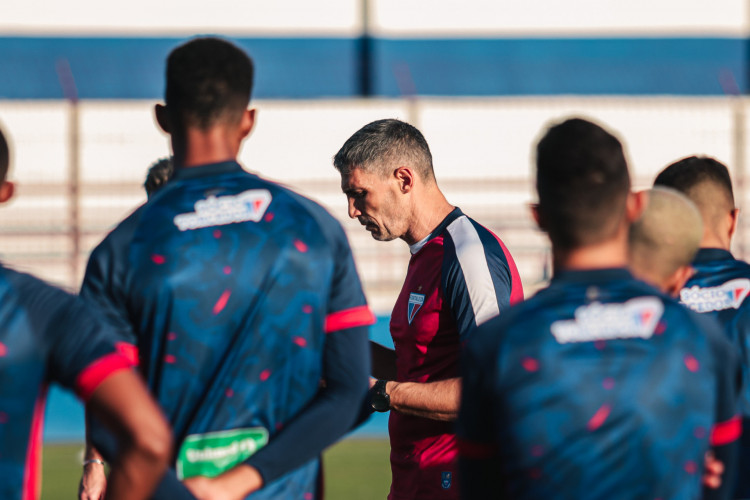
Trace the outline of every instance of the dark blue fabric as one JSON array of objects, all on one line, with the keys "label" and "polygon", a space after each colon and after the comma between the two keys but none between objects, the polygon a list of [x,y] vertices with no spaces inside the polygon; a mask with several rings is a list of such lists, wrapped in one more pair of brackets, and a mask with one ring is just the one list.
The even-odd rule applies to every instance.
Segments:
[{"label": "dark blue fabric", "polygon": [[343,311],[362,309],[369,314],[345,234],[334,218],[318,205],[278,185],[248,173],[234,162],[178,170],[173,180],[122,223],[92,253],[81,294],[107,312],[119,326],[123,337],[138,344],[141,372],[172,425],[177,447],[191,434],[260,426],[269,432],[270,442],[246,462],[257,467],[268,485],[251,498],[296,498],[316,494],[320,451],[351,428],[366,390],[369,363],[366,325],[371,317],[366,315],[359,322],[326,334],[326,320]]},{"label": "dark blue fabric", "polygon": [[[461,463],[465,498],[563,499],[584,498],[630,499],[635,498],[698,498],[702,495],[701,474],[713,424],[730,420],[736,411],[738,360],[715,322],[695,314],[649,286],[632,279],[625,269],[558,273],[548,287],[503,315],[480,326],[468,343],[463,373],[463,398],[458,425],[458,436],[466,445]],[[736,473],[734,462],[727,461],[727,478]],[[726,498],[726,491],[722,491],[709,497]],[[721,451],[737,449],[732,444]]]},{"label": "dark blue fabric", "polygon": [[48,385],[55,381],[70,390],[76,389],[76,380],[80,373],[92,363],[115,350],[109,327],[97,318],[81,300],[28,275],[16,272],[0,265],[0,370],[0,479],[0,499],[22,499],[26,460],[34,418],[42,418],[43,414],[35,414],[36,404],[44,402]]},{"label": "dark blue fabric", "polygon": [[[681,293],[682,300],[689,306],[714,318],[720,323],[727,338],[732,343],[734,351],[740,356],[743,375],[743,384],[740,401],[740,409],[743,419],[743,434],[741,440],[741,446],[739,470],[744,472],[737,475],[738,481],[733,498],[750,498],[750,431],[750,300],[745,298],[750,290],[750,265],[743,261],[735,259],[729,251],[716,248],[701,248],[693,262],[696,272],[687,283]],[[702,299],[707,290],[716,291],[708,301]],[[747,280],[736,282],[734,286],[729,286],[733,280]]]}]

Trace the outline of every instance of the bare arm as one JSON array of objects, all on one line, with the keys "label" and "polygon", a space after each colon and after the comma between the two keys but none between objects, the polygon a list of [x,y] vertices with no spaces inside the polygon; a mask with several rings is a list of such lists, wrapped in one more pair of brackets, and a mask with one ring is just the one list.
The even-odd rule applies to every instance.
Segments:
[{"label": "bare arm", "polygon": [[396,362],[396,357],[395,350],[387,348],[376,342],[370,341],[370,351],[372,366],[372,374],[376,379],[393,380],[397,379]]},{"label": "bare arm", "polygon": [[97,416],[116,436],[120,445],[120,452],[112,467],[105,497],[109,500],[117,500],[122,499],[139,500],[148,498],[166,469],[171,452],[171,433],[167,423],[157,405],[151,398],[139,377],[131,370],[121,370],[104,380],[92,395],[88,403],[90,408]]},{"label": "bare arm", "polygon": [[391,408],[404,414],[442,421],[454,421],[457,417],[460,403],[461,385],[461,379],[457,377],[439,381],[424,383],[387,381],[386,386],[386,392],[390,397]]}]

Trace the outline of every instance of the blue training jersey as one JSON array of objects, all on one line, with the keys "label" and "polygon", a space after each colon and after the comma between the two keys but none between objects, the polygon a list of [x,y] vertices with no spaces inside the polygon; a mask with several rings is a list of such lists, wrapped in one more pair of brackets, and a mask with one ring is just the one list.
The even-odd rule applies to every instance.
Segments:
[{"label": "blue training jersey", "polygon": [[[153,394],[173,426],[176,445],[176,468],[179,476],[214,475],[241,461],[258,468],[268,485],[251,498],[314,498],[317,493],[320,448],[305,459],[304,442],[315,437],[310,430],[295,443],[300,448],[281,457],[272,455],[274,441],[292,429],[295,422],[320,391],[320,381],[334,375],[324,369],[329,358],[342,355],[325,350],[341,334],[363,355],[346,360],[347,378],[361,383],[364,398],[368,371],[366,326],[375,321],[364,297],[346,237],[340,225],[319,205],[281,186],[244,171],[236,161],[177,170],[172,181],[123,222],[92,252],[81,294],[101,307],[120,325],[122,335],[136,345],[140,367]],[[360,404],[353,404],[350,422],[343,424],[341,433],[350,428]],[[326,416],[326,421],[348,416],[342,408],[342,415]],[[289,473],[285,467],[296,462],[301,465]]]},{"label": "blue training jersey", "polygon": [[76,393],[85,401],[108,376],[122,369],[128,369],[132,366],[125,357],[118,353],[107,326],[95,317],[82,301],[29,275],[16,272],[0,266],[0,377],[0,498],[11,500],[37,500],[40,494],[42,433],[45,402],[49,383],[55,382]]},{"label": "blue training jersey", "polygon": [[734,258],[730,252],[715,248],[704,248],[699,250],[693,263],[696,272],[688,281],[680,293],[680,301],[697,312],[711,316],[717,319],[741,360],[743,376],[743,387],[740,400],[740,407],[745,431],[741,439],[740,464],[737,488],[734,498],[750,498],[750,300],[746,300],[750,290],[750,264]]},{"label": "blue training jersey", "polygon": [[[642,282],[635,281],[625,269],[558,272],[550,286],[498,318],[481,325],[468,344],[463,375],[463,397],[459,420],[459,437],[465,498],[562,499],[631,499],[636,498],[693,499],[701,497],[704,456],[710,445],[722,450],[734,448],[740,427],[736,412],[738,361],[717,326]],[[732,463],[727,463],[728,475],[732,475]]]}]

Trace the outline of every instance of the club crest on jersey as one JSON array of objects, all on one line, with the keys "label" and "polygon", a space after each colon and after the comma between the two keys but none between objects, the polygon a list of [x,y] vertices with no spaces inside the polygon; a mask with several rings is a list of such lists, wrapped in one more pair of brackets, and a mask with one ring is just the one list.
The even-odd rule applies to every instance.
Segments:
[{"label": "club crest on jersey", "polygon": [[270,192],[265,189],[246,190],[236,195],[218,196],[209,196],[205,199],[197,201],[194,206],[195,212],[179,214],[173,218],[174,223],[180,231],[184,231],[202,228],[249,221],[256,222],[261,220],[272,199]]},{"label": "club crest on jersey", "polygon": [[410,293],[407,312],[408,316],[408,323],[411,324],[418,311],[419,311],[424,303],[425,299],[425,294]]},{"label": "club crest on jersey", "polygon": [[647,339],[651,337],[663,313],[664,305],[658,297],[638,297],[622,303],[601,304],[597,302],[578,307],[574,314],[574,319],[555,321],[551,326],[551,332],[559,343],[584,342],[615,339],[638,338]]},{"label": "club crest on jersey", "polygon": [[452,473],[449,471],[443,471],[445,472],[441,472],[441,485],[443,489],[450,489],[450,488],[452,484]]},{"label": "club crest on jersey", "polygon": [[728,281],[716,287],[706,287],[702,288],[696,285],[689,288],[683,288],[680,292],[680,301],[685,305],[695,311],[700,313],[730,309],[738,309],[750,292],[750,280],[745,278],[740,278]]}]

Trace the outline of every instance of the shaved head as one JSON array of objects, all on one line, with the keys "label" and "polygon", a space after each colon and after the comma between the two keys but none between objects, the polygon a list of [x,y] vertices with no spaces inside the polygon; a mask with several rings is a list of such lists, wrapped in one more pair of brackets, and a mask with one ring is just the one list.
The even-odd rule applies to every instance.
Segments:
[{"label": "shaved head", "polygon": [[703,232],[701,215],[694,203],[684,195],[675,190],[662,187],[655,187],[647,192],[648,200],[646,208],[640,218],[630,227],[630,262],[634,275],[643,280],[660,287],[682,267],[690,265],[700,245]]},{"label": "shaved head", "polygon": [[678,161],[665,168],[656,178],[654,185],[676,189],[688,197],[696,206],[700,212],[704,223],[704,237],[709,241],[724,241],[726,232],[727,216],[735,210],[735,204],[730,176],[727,167],[713,158],[693,156]]}]

